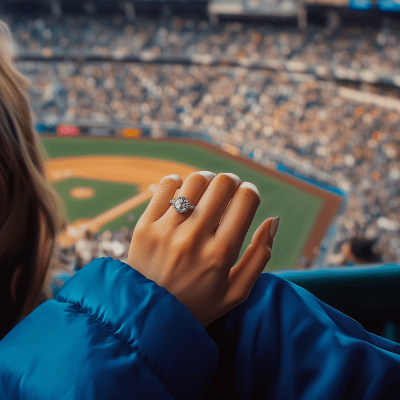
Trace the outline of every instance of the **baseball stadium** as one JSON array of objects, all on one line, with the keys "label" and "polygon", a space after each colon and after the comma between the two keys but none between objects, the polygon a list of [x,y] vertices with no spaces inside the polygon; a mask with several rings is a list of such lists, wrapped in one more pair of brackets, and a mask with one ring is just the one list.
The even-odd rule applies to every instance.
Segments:
[{"label": "baseball stadium", "polygon": [[233,0],[131,1],[3,0],[0,5],[0,18],[9,24],[16,44],[16,67],[32,81],[28,93],[45,164],[45,175],[65,203],[67,219],[55,249],[65,268],[52,270],[54,281],[46,290],[54,297],[69,277],[100,256],[126,261],[134,228],[163,176],[178,174],[183,180],[195,171],[231,172],[256,185],[262,199],[239,254],[241,258],[258,226],[268,217],[280,216],[279,232],[274,240],[272,255],[264,271],[276,274],[310,291],[318,298],[362,324],[369,332],[400,343],[400,302],[398,297],[400,250],[400,2],[388,0]]}]

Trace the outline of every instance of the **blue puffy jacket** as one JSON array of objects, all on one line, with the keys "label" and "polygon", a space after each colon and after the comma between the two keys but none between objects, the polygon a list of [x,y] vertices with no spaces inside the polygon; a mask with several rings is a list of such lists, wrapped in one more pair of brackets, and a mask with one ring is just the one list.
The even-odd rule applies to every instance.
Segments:
[{"label": "blue puffy jacket", "polygon": [[357,322],[318,300],[312,294],[276,275],[265,273],[259,277],[247,300],[204,329],[187,308],[165,289],[152,282],[126,264],[108,257],[97,259],[82,269],[63,286],[56,299],[43,303],[15,327],[0,343],[0,399],[28,400],[177,399],[255,399],[278,400],[400,399],[400,345],[367,332]]}]

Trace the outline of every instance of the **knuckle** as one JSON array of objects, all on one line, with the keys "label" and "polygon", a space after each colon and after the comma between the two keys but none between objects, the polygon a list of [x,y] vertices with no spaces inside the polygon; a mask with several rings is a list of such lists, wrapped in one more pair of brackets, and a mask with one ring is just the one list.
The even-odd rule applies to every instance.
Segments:
[{"label": "knuckle", "polygon": [[133,236],[134,234],[135,239],[141,242],[142,242],[148,238],[149,236],[149,227],[144,220],[140,219],[137,223],[134,229]]},{"label": "knuckle", "polygon": [[230,261],[234,258],[236,254],[236,250],[234,244],[228,240],[227,240],[223,242],[225,243],[221,243],[219,246],[218,250],[224,260],[228,260]]},{"label": "knuckle", "polygon": [[268,263],[271,257],[271,252],[269,248],[269,247],[260,246],[259,248],[259,252],[262,258],[265,263]]},{"label": "knuckle", "polygon": [[143,219],[141,218],[143,217],[141,217],[136,224],[135,228],[134,229],[135,232],[137,233],[141,233],[143,232],[145,228],[145,224]]},{"label": "knuckle", "polygon": [[194,224],[191,226],[186,226],[188,234],[187,235],[189,240],[193,241],[194,243],[192,244],[195,244],[195,242],[201,240],[201,238],[204,233],[204,225],[202,224]]},{"label": "knuckle", "polygon": [[212,265],[214,269],[218,270],[222,270],[224,267],[226,262],[224,258],[220,256],[215,256],[213,259]]},{"label": "knuckle", "polygon": [[203,259],[207,260],[207,263],[206,263],[210,269],[220,269],[222,264],[222,257],[219,256],[216,251],[213,251],[212,248],[209,248],[209,251],[205,252],[207,253],[203,255],[206,257]]},{"label": "knuckle", "polygon": [[183,235],[177,235],[179,236],[175,236],[171,239],[172,238],[166,238],[164,239],[169,241],[169,246],[167,247],[171,250],[171,254],[180,259],[185,255],[187,256],[190,255],[190,249],[193,249],[190,245],[190,240],[189,240]]},{"label": "knuckle", "polygon": [[198,248],[202,238],[203,231],[201,225],[192,225],[194,226],[184,224],[185,230],[175,228],[169,229],[165,229],[160,234],[164,241],[170,243],[172,248],[175,253],[180,254],[184,252],[187,253],[191,253],[194,249]]},{"label": "knuckle", "polygon": [[218,248],[211,252],[208,256],[210,266],[214,269],[223,269],[227,261],[225,252],[220,245]]}]

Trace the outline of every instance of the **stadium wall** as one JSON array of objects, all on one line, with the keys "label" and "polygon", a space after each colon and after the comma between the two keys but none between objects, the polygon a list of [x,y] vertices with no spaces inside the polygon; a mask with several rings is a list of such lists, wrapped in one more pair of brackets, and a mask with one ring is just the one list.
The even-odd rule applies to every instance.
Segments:
[{"label": "stadium wall", "polygon": [[320,269],[325,266],[324,261],[327,254],[331,251],[330,245],[333,244],[333,239],[335,238],[337,229],[337,219],[342,215],[343,215],[347,207],[347,198],[348,194],[342,190],[335,186],[327,182],[318,181],[312,174],[308,176],[303,175],[286,166],[285,164],[279,163],[276,169],[281,172],[286,173],[297,178],[328,191],[336,194],[342,197],[343,201],[342,202],[339,210],[336,215],[334,220],[324,238],[320,244],[320,252],[317,256],[312,265],[312,269]]}]

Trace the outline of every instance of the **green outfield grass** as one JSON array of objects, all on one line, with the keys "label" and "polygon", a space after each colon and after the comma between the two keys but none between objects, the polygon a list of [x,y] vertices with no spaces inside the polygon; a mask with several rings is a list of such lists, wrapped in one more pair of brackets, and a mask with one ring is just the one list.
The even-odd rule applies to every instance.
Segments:
[{"label": "green outfield grass", "polygon": [[[283,269],[293,269],[298,258],[301,254],[313,225],[322,206],[322,200],[305,192],[292,187],[269,176],[233,160],[206,150],[190,143],[174,142],[140,141],[121,139],[105,139],[82,138],[42,137],[41,140],[50,158],[73,156],[98,155],[118,155],[170,160],[186,164],[202,170],[208,170],[216,173],[231,172],[236,174],[244,181],[252,182],[258,187],[261,197],[261,203],[246,237],[240,252],[240,258],[249,244],[252,236],[259,225],[267,218],[277,216],[281,217],[280,227],[275,240],[271,259],[266,268],[265,272]],[[122,184],[83,179],[71,178],[61,182],[53,183],[53,186],[63,199],[66,205],[69,222],[82,218],[92,218],[119,204],[138,193],[137,185]],[[109,224],[103,226],[100,232],[106,229],[116,230],[125,226],[133,230],[140,216],[149,204],[149,200]],[[90,199],[82,200],[73,199],[68,193],[75,186],[89,186],[95,189],[96,195]],[[131,222],[127,221],[128,214],[134,214],[135,220]]]}]

